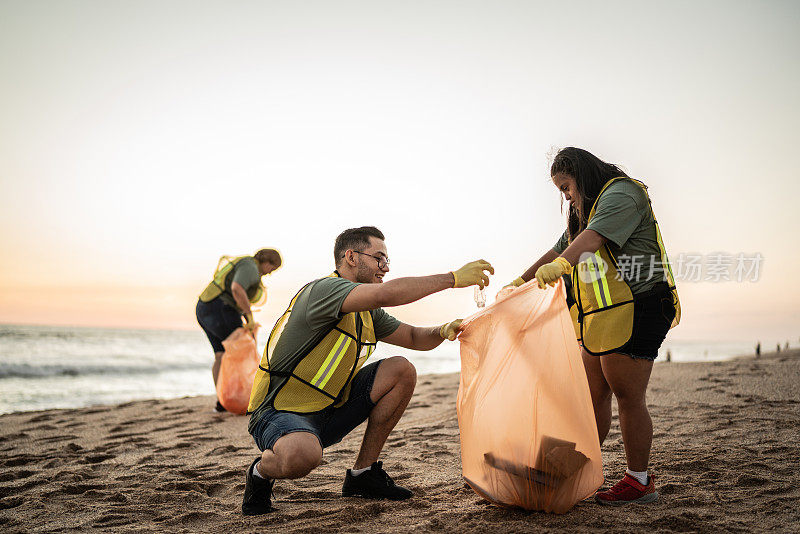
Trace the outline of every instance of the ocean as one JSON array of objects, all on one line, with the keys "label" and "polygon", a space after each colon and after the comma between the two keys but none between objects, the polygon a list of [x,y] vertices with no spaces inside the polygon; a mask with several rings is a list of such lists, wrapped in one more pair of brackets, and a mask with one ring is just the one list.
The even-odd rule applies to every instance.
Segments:
[{"label": "ocean", "polygon": [[[212,350],[202,331],[137,330],[40,326],[0,325],[0,413],[111,404],[140,399],[165,398],[215,394],[210,368],[214,358]],[[417,352],[380,343],[372,358],[377,359],[395,355],[403,355],[413,362],[419,374],[459,372],[460,362],[457,343],[443,343],[439,348],[426,352]],[[668,340],[662,348],[659,361],[663,361],[666,351],[670,351],[673,361],[710,361],[727,359],[734,355],[753,354],[753,343],[672,342]],[[263,351],[266,335],[259,337],[259,354]]]}]

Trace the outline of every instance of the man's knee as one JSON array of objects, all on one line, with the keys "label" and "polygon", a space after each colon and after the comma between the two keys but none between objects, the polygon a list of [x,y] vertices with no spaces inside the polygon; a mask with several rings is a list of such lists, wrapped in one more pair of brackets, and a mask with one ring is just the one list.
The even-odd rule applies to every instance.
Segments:
[{"label": "man's knee", "polygon": [[413,364],[405,358],[401,356],[398,356],[387,359],[382,365],[390,364],[392,374],[396,377],[398,382],[402,382],[405,385],[409,386],[413,389],[416,384],[417,375],[416,370]]},{"label": "man's knee", "polygon": [[273,452],[277,458],[281,473],[283,478],[299,478],[307,475],[321,463],[323,452],[318,439],[315,435],[308,432],[294,432],[280,438],[273,447]]},{"label": "man's knee", "polygon": [[401,392],[402,396],[408,399],[412,396],[416,383],[416,370],[411,362],[404,358],[397,356],[383,360],[378,368],[376,377],[373,383],[370,395],[372,402],[377,403],[387,394],[391,391],[397,392]]}]

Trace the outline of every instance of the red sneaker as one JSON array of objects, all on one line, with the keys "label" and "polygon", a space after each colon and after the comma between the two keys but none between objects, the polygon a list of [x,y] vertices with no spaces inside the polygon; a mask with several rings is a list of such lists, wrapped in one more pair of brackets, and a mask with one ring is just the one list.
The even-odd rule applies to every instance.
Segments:
[{"label": "red sneaker", "polygon": [[627,474],[610,489],[595,494],[595,501],[601,504],[614,505],[623,505],[629,503],[647,503],[656,501],[658,498],[658,494],[654,486],[654,477],[650,474],[647,486],[641,484],[634,478]]}]

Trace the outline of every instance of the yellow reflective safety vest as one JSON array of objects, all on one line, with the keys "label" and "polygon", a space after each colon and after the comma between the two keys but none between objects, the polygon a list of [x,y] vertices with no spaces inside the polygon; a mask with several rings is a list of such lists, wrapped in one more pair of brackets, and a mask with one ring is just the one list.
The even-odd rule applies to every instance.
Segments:
[{"label": "yellow reflective safety vest", "polygon": [[[229,277],[238,263],[246,259],[255,260],[252,256],[241,256],[237,257],[227,256],[222,256],[219,261],[212,280],[200,295],[199,299],[204,302],[209,302],[215,298],[219,297],[226,290],[230,291]],[[266,294],[263,284],[260,280],[258,285],[252,296],[248,295],[249,301],[254,304],[259,305]]]},{"label": "yellow reflective safety vest", "polygon": [[[277,410],[298,413],[317,412],[330,406],[339,407],[348,401],[352,380],[377,346],[371,311],[351,312],[341,318],[310,351],[295,360],[291,368],[279,371],[270,369],[270,361],[282,333],[291,316],[292,310],[300,294],[314,282],[310,282],[295,295],[287,309],[273,327],[253,383],[248,409],[248,413],[255,411],[264,401],[270,391],[270,377],[280,377],[285,379],[274,394],[271,405]],[[328,277],[339,277],[335,272]]]},{"label": "yellow reflective safety vest", "polygon": [[[631,339],[633,333],[634,299],[651,294],[647,292],[634,296],[628,284],[619,273],[617,260],[606,243],[596,253],[584,255],[581,261],[572,268],[571,279],[572,298],[568,299],[577,337],[587,351],[594,355],[610,354],[620,349]],[[680,303],[674,278],[655,215],[650,206],[655,226],[656,237],[660,251],[660,261],[677,310],[671,328],[679,323],[681,314]],[[599,198],[610,185],[620,180],[629,180],[641,186],[650,204],[646,188],[642,182],[626,177],[618,177],[607,182],[601,191],[589,214],[588,221],[594,216]]]}]

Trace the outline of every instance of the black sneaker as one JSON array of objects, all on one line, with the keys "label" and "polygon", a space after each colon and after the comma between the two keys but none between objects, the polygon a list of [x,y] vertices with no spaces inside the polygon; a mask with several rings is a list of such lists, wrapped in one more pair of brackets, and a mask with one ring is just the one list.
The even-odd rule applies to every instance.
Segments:
[{"label": "black sneaker", "polygon": [[410,498],[413,495],[411,491],[403,487],[396,485],[392,479],[382,468],[382,462],[379,461],[372,464],[370,469],[358,475],[354,476],[349,468],[347,471],[345,481],[343,485],[342,492],[342,496],[358,496],[370,498],[384,498],[392,500],[402,500]]},{"label": "black sneaker", "polygon": [[217,400],[214,410],[219,413],[226,412],[226,410],[219,400]]},{"label": "black sneaker", "polygon": [[273,511],[271,504],[272,489],[274,484],[274,479],[262,478],[253,475],[252,471],[255,465],[260,461],[261,457],[258,457],[251,465],[247,472],[245,490],[242,505],[242,514],[248,516],[265,514]]}]

